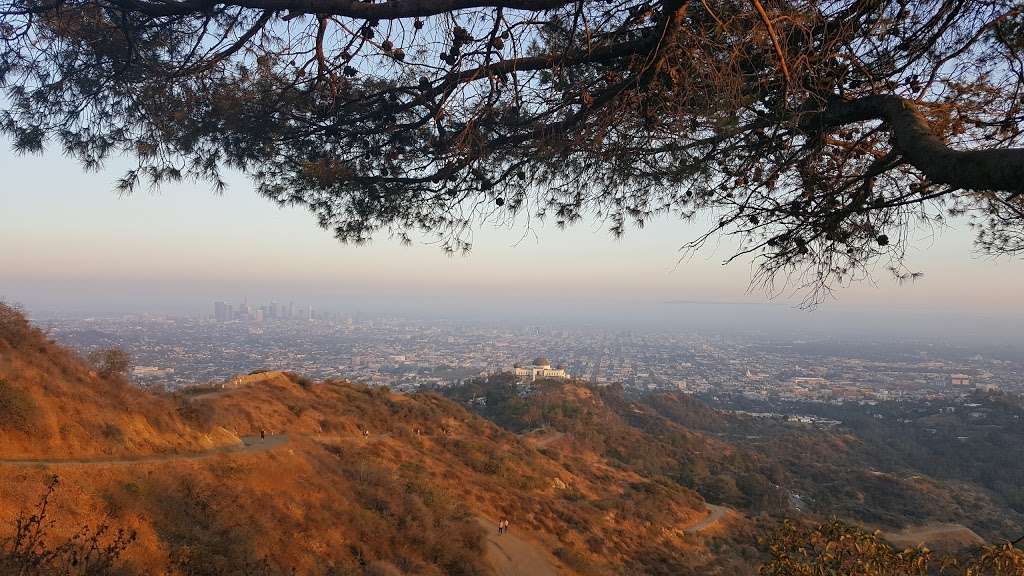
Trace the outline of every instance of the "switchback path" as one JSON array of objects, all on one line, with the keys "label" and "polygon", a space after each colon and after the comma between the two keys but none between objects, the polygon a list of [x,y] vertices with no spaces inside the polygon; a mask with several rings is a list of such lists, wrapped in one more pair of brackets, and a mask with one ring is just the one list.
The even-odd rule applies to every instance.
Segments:
[{"label": "switchback path", "polygon": [[478,522],[485,528],[487,535],[487,549],[486,556],[498,576],[559,576],[558,572],[543,549],[537,545],[516,535],[514,527],[511,532],[503,534],[497,534],[497,523],[483,517],[478,517]]},{"label": "switchback path", "polygon": [[262,452],[285,444],[290,440],[287,434],[269,436],[262,440],[257,436],[246,436],[241,438],[241,443],[236,445],[221,446],[200,452],[185,453],[156,454],[133,456],[100,456],[92,458],[52,459],[30,459],[0,460],[0,466],[55,466],[78,465],[122,465],[146,463],[158,463],[176,461],[198,460],[222,454]]},{"label": "switchback path", "polygon": [[684,532],[688,534],[696,534],[708,529],[717,524],[725,515],[730,510],[722,506],[705,503],[709,513],[705,518],[694,524],[688,527],[684,528]]}]

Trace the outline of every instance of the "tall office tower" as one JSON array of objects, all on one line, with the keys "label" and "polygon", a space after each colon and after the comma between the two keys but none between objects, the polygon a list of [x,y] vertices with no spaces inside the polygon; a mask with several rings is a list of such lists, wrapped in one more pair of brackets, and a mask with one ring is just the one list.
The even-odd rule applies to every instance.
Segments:
[{"label": "tall office tower", "polygon": [[280,305],[276,302],[272,301],[269,306],[268,315],[270,319],[276,319],[280,318]]},{"label": "tall office tower", "polygon": [[227,303],[220,301],[216,301],[214,304],[214,318],[218,321],[226,321],[231,319],[231,307]]}]

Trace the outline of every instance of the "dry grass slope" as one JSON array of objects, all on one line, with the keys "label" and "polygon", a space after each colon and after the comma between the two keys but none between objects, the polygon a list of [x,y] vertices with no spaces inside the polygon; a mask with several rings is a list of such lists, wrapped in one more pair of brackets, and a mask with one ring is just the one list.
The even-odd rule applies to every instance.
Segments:
[{"label": "dry grass slope", "polygon": [[[494,551],[478,518],[510,518],[517,538],[528,547],[532,562],[541,562],[562,574],[618,575],[653,554],[674,568],[709,561],[709,551],[678,528],[699,520],[705,512],[700,497],[676,486],[603,461],[589,462],[540,447],[471,413],[454,402],[432,394],[398,395],[389,391],[337,381],[314,383],[286,372],[256,375],[235,388],[191,394],[160,394],[137,389],[115,375],[97,375],[77,356],[53,343],[6,306],[15,328],[0,332],[0,407],[25,415],[15,424],[0,425],[0,459],[115,460],[82,466],[56,463],[24,466],[0,466],[0,539],[5,538],[16,514],[37,499],[53,473],[61,477],[61,488],[52,497],[51,510],[56,521],[47,534],[57,542],[71,537],[82,527],[109,523],[136,535],[118,564],[126,574],[317,574],[394,574],[487,576],[495,573],[487,551]],[[259,451],[217,451],[261,430],[287,435],[287,441]],[[204,458],[150,458],[155,454],[199,454]]]}]

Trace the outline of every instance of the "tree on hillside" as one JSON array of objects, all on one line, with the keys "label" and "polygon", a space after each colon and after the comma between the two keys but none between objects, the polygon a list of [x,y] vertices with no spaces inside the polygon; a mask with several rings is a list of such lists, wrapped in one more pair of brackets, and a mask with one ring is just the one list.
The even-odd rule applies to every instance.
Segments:
[{"label": "tree on hillside", "polygon": [[828,576],[839,574],[862,576],[928,576],[934,574],[973,576],[1017,576],[1024,573],[1024,553],[1009,543],[984,547],[966,558],[943,557],[934,554],[926,548],[914,548],[895,550],[881,539],[878,533],[869,533],[855,527],[835,521],[818,526],[801,526],[786,522],[767,541],[770,558],[759,570],[759,576]]},{"label": "tree on hillside", "polygon": [[105,378],[126,377],[132,367],[132,358],[129,353],[119,348],[113,348],[103,349],[92,352],[89,356],[89,360],[96,370],[98,374]]},{"label": "tree on hillside", "polygon": [[466,250],[473,222],[543,216],[562,226],[590,214],[606,221],[615,235],[660,213],[709,219],[712,234],[736,235],[742,253],[759,258],[762,281],[793,271],[814,296],[863,272],[877,258],[905,277],[900,258],[916,226],[940,226],[953,216],[974,225],[981,249],[998,254],[1024,252],[1024,9],[1018,0],[727,0],[1,0],[0,78],[7,91],[0,125],[19,151],[39,151],[51,140],[92,169],[112,154],[128,154],[139,162],[118,184],[122,190],[193,176],[221,186],[224,167],[242,170],[274,201],[305,206],[342,241],[361,243],[380,231],[408,240],[415,230],[436,234],[446,250]]}]

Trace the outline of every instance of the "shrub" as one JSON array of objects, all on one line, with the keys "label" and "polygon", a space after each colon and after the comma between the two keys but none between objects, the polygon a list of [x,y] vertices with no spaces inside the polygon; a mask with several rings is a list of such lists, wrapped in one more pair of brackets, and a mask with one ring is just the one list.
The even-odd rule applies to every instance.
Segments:
[{"label": "shrub", "polygon": [[836,521],[814,527],[798,525],[787,521],[771,538],[768,544],[772,559],[759,569],[760,576],[798,576],[824,574],[861,574],[867,576],[927,576],[937,573],[968,576],[1019,576],[1024,573],[1024,553],[1010,544],[983,547],[974,557],[963,560],[933,555],[927,548],[914,548],[898,551],[882,541],[877,532],[873,533]]},{"label": "shrub", "polygon": [[559,547],[554,552],[556,557],[575,571],[583,574],[587,574],[593,572],[593,567],[587,559],[578,551],[565,547]]},{"label": "shrub", "polygon": [[288,371],[284,373],[290,380],[305,390],[309,390],[313,386],[314,382],[306,376],[293,372]]},{"label": "shrub", "polygon": [[123,441],[125,436],[123,430],[115,424],[111,423],[105,423],[101,429],[101,433],[103,437],[109,440],[117,442]]},{"label": "shrub", "polygon": [[40,410],[33,397],[26,391],[15,387],[4,380],[0,378],[0,429],[16,430],[25,433],[31,433],[36,431],[39,422]]},{"label": "shrub", "polygon": [[136,533],[122,529],[112,531],[107,524],[101,524],[95,528],[83,527],[69,538],[55,545],[47,534],[56,522],[49,518],[50,501],[58,486],[59,480],[55,475],[49,482],[43,495],[32,512],[21,512],[16,518],[14,535],[0,542],[0,573],[22,576],[106,576],[114,573],[120,556],[136,539]]},{"label": "shrub", "polygon": [[115,347],[94,352],[89,355],[89,360],[99,374],[104,378],[121,377],[126,376],[132,365],[132,359],[130,354],[125,351]]},{"label": "shrub", "polygon": [[213,406],[206,402],[198,401],[194,401],[187,398],[180,398],[177,410],[181,418],[192,424],[204,429],[208,429],[212,427],[215,417],[215,410]]},{"label": "shrub", "polygon": [[24,341],[31,333],[31,327],[20,307],[0,301],[0,339],[6,340],[11,346],[16,346]]}]

